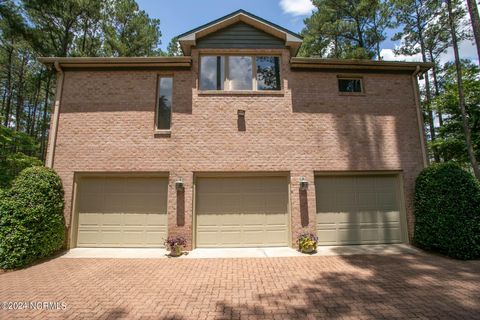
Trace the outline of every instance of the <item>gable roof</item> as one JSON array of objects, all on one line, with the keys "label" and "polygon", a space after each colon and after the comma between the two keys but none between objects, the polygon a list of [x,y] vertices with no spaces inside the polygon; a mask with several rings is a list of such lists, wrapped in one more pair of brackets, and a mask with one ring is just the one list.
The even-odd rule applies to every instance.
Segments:
[{"label": "gable roof", "polygon": [[196,40],[233,24],[240,22],[247,24],[283,40],[285,42],[285,46],[290,48],[292,56],[295,56],[302,42],[302,37],[298,34],[246,11],[241,9],[203,25],[179,35],[177,37],[181,47],[185,55],[190,55],[191,47],[196,45]]}]

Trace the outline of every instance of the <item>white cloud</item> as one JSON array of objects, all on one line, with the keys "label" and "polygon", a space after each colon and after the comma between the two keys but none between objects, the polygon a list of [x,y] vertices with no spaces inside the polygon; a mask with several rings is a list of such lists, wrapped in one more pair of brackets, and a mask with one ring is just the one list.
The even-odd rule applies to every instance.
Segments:
[{"label": "white cloud", "polygon": [[309,15],[314,9],[315,8],[311,1],[312,0],[280,0],[280,5],[283,11],[283,12],[294,15],[294,16]]},{"label": "white cloud", "polygon": [[[411,61],[418,62],[423,60],[420,53],[412,56],[400,55],[395,55],[394,49],[381,49],[381,55],[383,60],[390,61]],[[463,59],[469,59],[478,64],[479,63],[475,44],[469,40],[465,40],[460,43],[459,47],[460,57]],[[454,56],[453,49],[449,48],[445,53],[440,56],[440,64],[442,65],[447,62],[454,61]]]},{"label": "white cloud", "polygon": [[417,62],[422,60],[421,54],[420,53],[412,56],[402,55],[397,55],[394,53],[394,49],[382,49],[380,52],[381,57],[382,55],[383,60],[390,61],[413,61]]}]

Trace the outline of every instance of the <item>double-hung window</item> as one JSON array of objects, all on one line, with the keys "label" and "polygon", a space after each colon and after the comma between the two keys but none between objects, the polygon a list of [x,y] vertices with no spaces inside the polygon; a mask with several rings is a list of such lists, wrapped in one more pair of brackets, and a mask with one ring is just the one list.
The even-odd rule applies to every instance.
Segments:
[{"label": "double-hung window", "polygon": [[202,91],[214,90],[235,91],[252,91],[281,90],[280,65],[280,58],[277,56],[237,56],[232,55],[228,56],[201,56],[200,61],[200,77],[199,86]]},{"label": "double-hung window", "polygon": [[158,94],[157,107],[156,130],[170,130],[171,125],[172,105],[173,79],[173,77],[165,77],[161,76],[158,80]]}]

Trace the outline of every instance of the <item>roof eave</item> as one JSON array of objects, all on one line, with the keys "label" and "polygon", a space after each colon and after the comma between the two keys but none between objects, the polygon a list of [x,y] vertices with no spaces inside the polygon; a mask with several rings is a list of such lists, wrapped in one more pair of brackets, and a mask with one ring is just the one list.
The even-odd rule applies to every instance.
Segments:
[{"label": "roof eave", "polygon": [[389,61],[354,60],[327,59],[313,58],[304,58],[292,57],[290,61],[292,69],[338,69],[361,70],[378,70],[401,71],[410,71],[414,72],[419,67],[422,73],[426,72],[433,67],[433,63],[413,62]]},{"label": "roof eave", "polygon": [[93,57],[39,57],[38,61],[45,65],[53,65],[57,62],[60,67],[71,68],[148,68],[190,68],[192,63],[191,57],[187,56],[180,57]]}]

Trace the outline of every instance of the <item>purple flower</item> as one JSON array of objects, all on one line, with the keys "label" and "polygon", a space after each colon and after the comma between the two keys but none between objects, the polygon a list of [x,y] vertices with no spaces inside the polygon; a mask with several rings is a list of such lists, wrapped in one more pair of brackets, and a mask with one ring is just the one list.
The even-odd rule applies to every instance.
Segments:
[{"label": "purple flower", "polygon": [[308,232],[306,233],[301,234],[298,238],[298,242],[300,242],[304,239],[310,239],[314,241],[316,243],[318,242],[318,238],[315,234],[309,233]]},{"label": "purple flower", "polygon": [[185,238],[180,236],[176,237],[168,237],[165,242],[165,246],[170,247],[168,248],[173,248],[177,246],[182,246],[182,247],[186,246],[187,242]]}]

